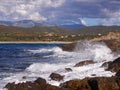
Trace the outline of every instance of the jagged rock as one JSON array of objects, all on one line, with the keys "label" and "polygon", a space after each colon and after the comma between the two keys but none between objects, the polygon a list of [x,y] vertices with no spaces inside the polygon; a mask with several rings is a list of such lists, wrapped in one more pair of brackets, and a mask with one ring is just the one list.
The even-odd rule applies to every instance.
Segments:
[{"label": "jagged rock", "polygon": [[4,87],[7,88],[9,90],[67,90],[69,89],[62,88],[48,84],[47,84],[45,79],[39,78],[33,82],[19,83],[17,84],[13,83],[9,83]]},{"label": "jagged rock", "polygon": [[107,70],[109,70],[113,72],[118,72],[120,69],[120,57],[114,60],[114,61],[109,64]]},{"label": "jagged rock", "polygon": [[39,78],[33,82],[19,83],[17,84],[13,83],[9,83],[4,87],[7,88],[9,90],[120,90],[120,82],[119,78],[116,78],[117,77],[120,75],[118,74],[117,73],[115,78],[115,76],[113,77],[101,77],[89,78],[85,78],[81,80],[80,79],[72,80],[65,82],[59,85],[61,86],[57,87],[59,86],[55,86],[48,84],[47,84],[45,79]]},{"label": "jagged rock", "polygon": [[69,72],[73,70],[70,68],[65,68],[65,70]]},{"label": "jagged rock", "polygon": [[61,75],[56,73],[52,73],[49,77],[53,80],[58,81],[60,81],[64,79],[64,76]]},{"label": "jagged rock", "polygon": [[116,81],[116,78],[114,77],[98,77],[94,78],[87,78],[80,80],[79,79],[75,80],[71,80],[67,82],[61,84],[60,86],[66,88],[73,90],[119,90],[119,87]]},{"label": "jagged rock", "polygon": [[77,79],[75,80],[71,80],[64,83],[60,84],[61,87],[67,88],[73,90],[91,90],[89,84],[86,82],[90,79],[88,78],[86,78],[82,80]]},{"label": "jagged rock", "polygon": [[78,63],[73,67],[78,67],[91,64],[94,64],[95,62],[91,60],[85,60],[87,61],[83,61]]}]

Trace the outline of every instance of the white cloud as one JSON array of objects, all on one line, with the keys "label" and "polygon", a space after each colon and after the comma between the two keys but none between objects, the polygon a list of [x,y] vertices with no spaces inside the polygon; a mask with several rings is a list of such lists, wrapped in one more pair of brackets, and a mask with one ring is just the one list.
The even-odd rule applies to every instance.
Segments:
[{"label": "white cloud", "polygon": [[116,11],[114,11],[114,12],[109,10],[105,8],[104,10],[103,8],[103,12],[107,15],[105,16],[108,16],[108,18],[104,18],[102,21],[102,24],[105,25],[109,25],[107,26],[114,25],[120,25],[120,10]]},{"label": "white cloud", "polygon": [[[43,9],[50,8],[56,8],[61,6],[65,1],[66,0],[28,0],[30,1],[26,0],[1,0],[0,3],[0,13],[4,15],[4,18],[5,16],[7,21],[7,19],[16,20],[26,19],[39,20],[47,20],[47,16],[46,18],[43,14]],[[2,19],[1,15],[0,18]]]}]

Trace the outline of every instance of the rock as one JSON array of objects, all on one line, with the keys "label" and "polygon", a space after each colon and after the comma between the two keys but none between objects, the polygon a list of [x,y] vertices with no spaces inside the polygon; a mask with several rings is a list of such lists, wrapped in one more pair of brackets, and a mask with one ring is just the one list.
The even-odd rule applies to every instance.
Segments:
[{"label": "rock", "polygon": [[109,70],[113,72],[118,72],[120,69],[120,57],[114,60],[114,61],[109,64],[107,70]]},{"label": "rock", "polygon": [[42,78],[39,78],[33,82],[39,84],[39,85],[43,90],[45,88],[47,83],[46,84],[46,80]]},{"label": "rock", "polygon": [[26,79],[28,77],[24,76],[23,75],[22,79]]},{"label": "rock", "polygon": [[99,90],[98,85],[98,81],[97,80],[93,78],[93,79],[88,80],[88,83],[91,88],[91,90]]},{"label": "rock", "polygon": [[61,47],[63,51],[74,51],[76,44],[77,43],[73,43],[69,44],[66,44],[62,46]]},{"label": "rock", "polygon": [[70,68],[65,68],[65,70],[69,72],[73,70]]},{"label": "rock", "polygon": [[100,66],[103,67],[108,68],[108,65],[113,61],[108,61],[110,62],[105,62]]},{"label": "rock", "polygon": [[[96,77],[96,78],[93,78],[93,80],[96,80],[96,81],[94,81],[95,84],[94,84],[95,85],[96,83],[98,84],[98,90],[119,90],[119,87],[118,84],[117,85],[116,78],[115,77]],[[91,79],[90,79],[91,80]],[[97,81],[97,82],[96,82]],[[91,88],[92,88],[92,87]]]},{"label": "rock", "polygon": [[91,64],[92,64],[96,63],[91,60],[85,60],[87,61],[83,61],[78,63],[73,67],[78,67]]},{"label": "rock", "polygon": [[113,40],[101,40],[114,52],[119,52],[120,50],[120,40],[116,40],[112,39]]},{"label": "rock", "polygon": [[61,84],[60,84],[59,88],[58,86],[54,86],[49,84],[47,84],[45,79],[39,78],[33,82],[19,83],[17,84],[13,83],[9,83],[4,87],[7,88],[9,90],[120,90],[120,80],[117,78],[115,78],[119,76],[119,74],[117,74],[116,77],[101,77],[89,78],[85,78],[81,80],[82,79],[77,79],[68,81]]},{"label": "rock", "polygon": [[64,79],[64,76],[61,75],[56,73],[52,73],[49,77],[53,80],[58,81],[60,81]]},{"label": "rock", "polygon": [[91,76],[96,76],[96,74],[91,74]]},{"label": "rock", "polygon": [[120,69],[115,75],[116,77],[120,77]]},{"label": "rock", "polygon": [[89,84],[87,83],[89,79],[87,78],[86,78],[82,80],[77,79],[75,80],[71,80],[64,83],[60,84],[61,87],[67,88],[73,90],[91,90]]},{"label": "rock", "polygon": [[9,90],[67,90],[69,89],[62,88],[48,84],[47,84],[45,79],[39,78],[33,82],[19,83],[17,84],[13,83],[9,83],[4,87],[7,88]]},{"label": "rock", "polygon": [[73,90],[119,90],[119,87],[116,81],[116,78],[114,77],[97,77],[95,78],[86,78],[81,80],[79,79],[75,80],[71,80],[61,84],[60,86],[66,88]]}]

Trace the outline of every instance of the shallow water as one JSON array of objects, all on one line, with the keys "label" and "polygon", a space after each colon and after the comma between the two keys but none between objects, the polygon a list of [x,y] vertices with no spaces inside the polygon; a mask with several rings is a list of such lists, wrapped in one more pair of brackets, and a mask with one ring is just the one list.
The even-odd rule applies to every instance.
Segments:
[{"label": "shallow water", "polygon": [[[104,64],[104,61],[111,61],[118,57],[119,54],[115,56],[111,51],[105,44],[101,43],[94,43],[94,44],[87,42],[86,42],[82,44],[82,45],[78,43],[75,50],[72,52],[70,52],[62,51],[62,49],[58,47],[62,45],[63,44],[0,44],[0,90],[3,90],[3,87],[9,82],[13,82],[17,83],[22,82],[35,80],[38,77],[42,77],[46,79],[48,83],[59,86],[58,85],[62,82],[67,81],[72,79],[79,78],[92,77],[92,74],[96,74],[98,76],[110,76],[115,74],[108,71],[105,71],[104,68],[102,68],[100,67],[103,62]],[[59,82],[55,81],[52,81],[49,77],[49,75],[53,72],[55,72],[65,76],[64,81]],[[74,65],[78,62],[83,61],[85,60],[93,60],[97,63],[80,67],[74,67]],[[66,68],[70,68],[74,71],[70,72],[68,72],[64,69]],[[26,78],[27,79],[23,79],[24,75]]]}]

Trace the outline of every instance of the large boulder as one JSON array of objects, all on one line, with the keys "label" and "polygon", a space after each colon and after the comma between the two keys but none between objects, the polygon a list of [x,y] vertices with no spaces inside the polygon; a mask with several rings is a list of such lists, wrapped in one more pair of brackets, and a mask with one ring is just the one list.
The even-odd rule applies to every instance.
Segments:
[{"label": "large boulder", "polygon": [[116,59],[112,62],[108,64],[108,66],[107,70],[109,70],[113,72],[118,72],[120,69],[120,57]]},{"label": "large boulder", "polygon": [[92,64],[96,63],[92,60],[84,60],[86,61],[82,61],[76,64],[74,67],[78,67],[86,65]]},{"label": "large boulder", "polygon": [[64,79],[64,76],[61,75],[56,73],[52,73],[49,77],[53,80],[58,81],[60,81]]},{"label": "large boulder", "polygon": [[119,90],[119,86],[116,81],[116,78],[114,77],[98,77],[94,78],[87,78],[80,80],[79,79],[75,80],[71,80],[61,84],[60,86],[66,88],[70,89],[71,90]]},{"label": "large boulder", "polygon": [[88,83],[87,83],[89,79],[90,78],[86,78],[82,80],[77,79],[75,80],[71,80],[64,83],[60,84],[61,87],[67,88],[71,90],[91,90],[91,89]]}]

